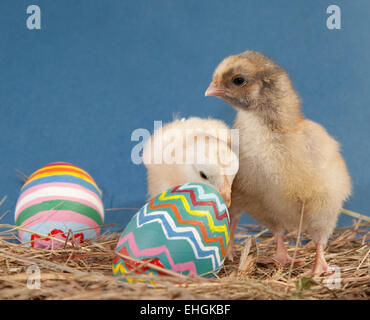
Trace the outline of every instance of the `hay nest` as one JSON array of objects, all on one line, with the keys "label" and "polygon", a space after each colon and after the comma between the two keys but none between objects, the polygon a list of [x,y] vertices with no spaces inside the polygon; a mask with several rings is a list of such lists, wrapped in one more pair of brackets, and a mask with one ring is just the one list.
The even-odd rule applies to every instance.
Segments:
[{"label": "hay nest", "polygon": [[[368,299],[370,295],[370,267],[369,231],[370,223],[357,218],[352,226],[337,228],[326,249],[326,256],[329,265],[334,266],[335,273],[325,277],[313,277],[305,275],[312,267],[315,251],[313,245],[304,233],[300,235],[300,241],[296,247],[297,233],[288,234],[286,239],[289,243],[289,253],[304,261],[301,265],[283,267],[267,257],[272,257],[275,249],[274,240],[267,230],[257,225],[243,225],[238,233],[239,242],[235,246],[234,262],[226,262],[216,279],[196,278],[168,272],[168,276],[156,277],[139,274],[129,274],[129,279],[138,279],[134,282],[123,282],[112,276],[112,261],[119,234],[103,234],[98,240],[86,242],[81,245],[70,245],[58,250],[39,250],[6,241],[15,237],[16,227],[0,225],[8,230],[0,232],[0,299],[226,299]],[[28,289],[27,282],[32,264],[40,269],[41,276],[40,289]]]}]

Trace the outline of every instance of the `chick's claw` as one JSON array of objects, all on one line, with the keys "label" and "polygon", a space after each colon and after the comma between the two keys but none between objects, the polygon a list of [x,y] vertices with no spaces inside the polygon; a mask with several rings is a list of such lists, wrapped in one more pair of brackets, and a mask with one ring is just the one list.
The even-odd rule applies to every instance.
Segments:
[{"label": "chick's claw", "polygon": [[324,273],[329,272],[330,272],[329,267],[325,259],[324,253],[324,249],[323,245],[317,244],[316,247],[316,252],[315,261],[311,274],[318,276],[319,276]]},{"label": "chick's claw", "polygon": [[234,251],[233,248],[232,244],[230,244],[227,250],[225,258],[226,260],[232,262],[234,261],[233,252]]}]

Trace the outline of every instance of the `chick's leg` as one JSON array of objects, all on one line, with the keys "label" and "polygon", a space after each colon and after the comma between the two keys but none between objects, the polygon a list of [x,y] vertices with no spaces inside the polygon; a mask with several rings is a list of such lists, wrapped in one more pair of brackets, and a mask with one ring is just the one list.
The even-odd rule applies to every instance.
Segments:
[{"label": "chick's leg", "polygon": [[231,216],[230,221],[231,219],[230,231],[230,235],[228,247],[226,253],[226,259],[233,261],[233,247],[235,236],[235,231],[241,216],[241,214],[237,214],[239,215],[235,215]]},{"label": "chick's leg", "polygon": [[278,261],[280,264],[285,265],[292,262],[292,258],[289,255],[284,243],[284,238],[283,233],[277,232],[278,233],[274,233],[275,238],[277,243],[276,252],[273,258],[273,259]]},{"label": "chick's leg", "polygon": [[332,208],[325,208],[317,215],[312,220],[308,226],[307,230],[309,233],[313,242],[316,244],[316,253],[314,265],[310,273],[316,275],[320,275],[325,272],[330,271],[324,255],[324,249],[328,241],[329,237],[332,233],[336,225],[337,217],[339,213],[339,209],[337,209],[333,204],[334,209]]},{"label": "chick's leg", "polygon": [[[276,240],[277,244],[276,251],[275,255],[271,258],[272,257],[259,257],[257,261],[258,263],[267,264],[274,263],[278,262],[280,265],[285,266],[288,264],[292,263],[293,259],[289,255],[287,250],[284,244],[284,237],[282,232],[274,232],[274,236]],[[300,259],[294,259],[294,264],[299,265],[303,265],[304,261]]]},{"label": "chick's leg", "polygon": [[325,258],[324,253],[324,245],[320,243],[316,243],[316,251],[315,262],[312,270],[312,274],[316,275],[320,275],[325,272],[328,271],[328,265]]}]

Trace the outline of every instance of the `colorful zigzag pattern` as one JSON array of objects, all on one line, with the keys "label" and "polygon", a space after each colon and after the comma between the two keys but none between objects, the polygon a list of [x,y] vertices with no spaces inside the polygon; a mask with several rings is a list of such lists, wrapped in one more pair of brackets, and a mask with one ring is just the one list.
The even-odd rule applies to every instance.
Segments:
[{"label": "colorful zigzag pattern", "polygon": [[[197,183],[190,183],[167,190],[151,200],[136,214],[127,226],[117,245],[116,251],[118,254],[113,261],[113,274],[118,275],[133,271],[138,272],[143,270],[137,267],[133,269],[133,262],[123,258],[129,256],[137,260],[155,259],[157,266],[177,272],[191,275],[202,274],[209,274],[217,271],[222,266],[229,238],[229,217],[226,205],[218,192],[208,185]],[[157,274],[161,274],[160,269],[155,268],[159,270],[148,269],[143,271]]]}]

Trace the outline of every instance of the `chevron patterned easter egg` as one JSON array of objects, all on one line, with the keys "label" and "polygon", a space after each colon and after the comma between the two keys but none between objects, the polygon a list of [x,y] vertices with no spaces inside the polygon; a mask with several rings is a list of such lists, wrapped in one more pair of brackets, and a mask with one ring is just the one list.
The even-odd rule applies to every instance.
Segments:
[{"label": "chevron patterned easter egg", "polygon": [[[160,275],[167,274],[160,269],[164,268],[176,272],[189,275],[199,275],[210,277],[218,272],[223,263],[229,239],[229,215],[226,204],[220,194],[213,188],[203,183],[188,183],[165,191],[149,201],[145,206],[141,208],[131,220],[120,237],[116,249],[116,255],[113,262],[113,275],[119,276],[128,272],[145,273]],[[150,268],[142,263],[148,260],[158,268]],[[131,260],[126,257],[131,257],[136,260]]]},{"label": "chevron patterned easter egg", "polygon": [[36,171],[27,179],[22,188],[15,209],[15,225],[22,227],[19,231],[19,237],[22,242],[36,248],[57,248],[63,246],[67,240],[80,243],[87,239],[94,239],[100,234],[100,230],[104,220],[104,211],[101,192],[92,177],[85,171],[78,167],[68,163],[59,162],[49,164]]}]

